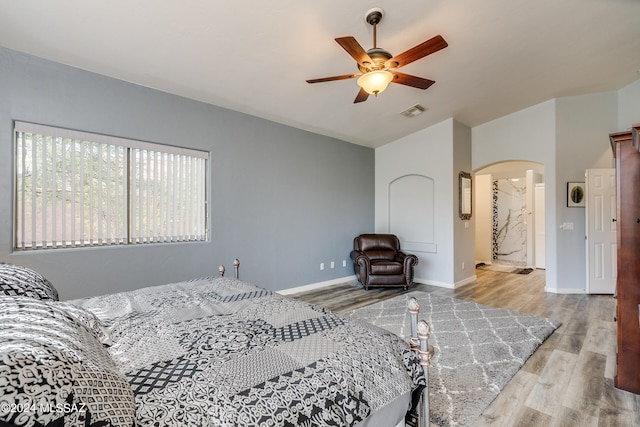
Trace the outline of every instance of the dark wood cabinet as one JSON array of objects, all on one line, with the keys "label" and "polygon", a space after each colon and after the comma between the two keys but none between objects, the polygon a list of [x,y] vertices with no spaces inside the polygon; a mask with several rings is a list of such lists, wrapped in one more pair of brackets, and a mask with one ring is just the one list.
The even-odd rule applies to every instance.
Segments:
[{"label": "dark wood cabinet", "polygon": [[617,388],[635,393],[640,395],[640,262],[639,258],[640,254],[640,157],[638,135],[639,125],[635,125],[633,131],[611,134],[610,138],[616,162],[617,198],[617,278],[616,290],[617,304],[617,370],[614,383]]}]

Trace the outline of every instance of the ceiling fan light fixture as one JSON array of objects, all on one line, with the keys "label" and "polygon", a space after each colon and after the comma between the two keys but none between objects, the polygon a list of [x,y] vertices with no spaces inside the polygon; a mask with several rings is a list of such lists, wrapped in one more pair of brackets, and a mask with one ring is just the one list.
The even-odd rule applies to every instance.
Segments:
[{"label": "ceiling fan light fixture", "polygon": [[385,90],[390,82],[393,80],[393,75],[391,72],[384,70],[375,70],[364,74],[357,79],[357,84],[368,93],[377,95]]},{"label": "ceiling fan light fixture", "polygon": [[[438,35],[411,48],[396,56],[377,46],[377,26],[384,15],[384,11],[378,7],[368,10],[365,16],[365,21],[373,27],[373,48],[365,50],[353,36],[348,36],[335,38],[336,42],[356,61],[359,73],[341,75],[307,80],[307,83],[315,83],[349,79],[359,77],[357,83],[360,88],[353,104],[366,101],[371,94],[376,95],[384,91],[391,82],[424,90],[433,85],[435,81],[396,71],[398,69],[447,47],[447,43],[442,36]],[[419,114],[418,111],[411,114]]]}]

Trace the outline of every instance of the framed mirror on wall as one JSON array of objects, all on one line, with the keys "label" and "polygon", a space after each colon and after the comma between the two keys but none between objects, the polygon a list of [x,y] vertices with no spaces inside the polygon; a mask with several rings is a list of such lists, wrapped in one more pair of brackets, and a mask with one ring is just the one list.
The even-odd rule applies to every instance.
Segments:
[{"label": "framed mirror on wall", "polygon": [[459,215],[462,220],[467,220],[471,219],[472,213],[472,181],[471,174],[467,172],[459,172]]}]

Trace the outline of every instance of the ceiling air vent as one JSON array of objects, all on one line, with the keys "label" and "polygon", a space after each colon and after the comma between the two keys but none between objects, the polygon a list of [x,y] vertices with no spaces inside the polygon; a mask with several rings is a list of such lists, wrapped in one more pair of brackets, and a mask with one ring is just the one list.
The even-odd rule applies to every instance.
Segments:
[{"label": "ceiling air vent", "polygon": [[408,108],[400,113],[401,114],[407,117],[411,118],[419,115],[426,111],[426,108],[418,104]]}]

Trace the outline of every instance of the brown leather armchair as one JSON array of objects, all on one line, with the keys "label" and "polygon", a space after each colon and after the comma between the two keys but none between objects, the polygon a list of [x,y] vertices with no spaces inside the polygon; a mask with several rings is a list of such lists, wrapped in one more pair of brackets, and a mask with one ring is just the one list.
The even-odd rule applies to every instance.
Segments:
[{"label": "brown leather armchair", "polygon": [[407,254],[401,251],[399,239],[394,234],[362,234],[354,238],[354,248],[349,255],[353,261],[356,276],[367,291],[369,287],[402,287],[407,290],[413,281],[413,267],[418,264],[418,257],[412,254]]}]

